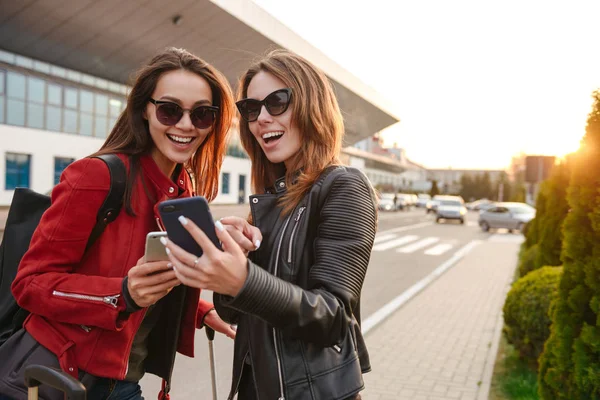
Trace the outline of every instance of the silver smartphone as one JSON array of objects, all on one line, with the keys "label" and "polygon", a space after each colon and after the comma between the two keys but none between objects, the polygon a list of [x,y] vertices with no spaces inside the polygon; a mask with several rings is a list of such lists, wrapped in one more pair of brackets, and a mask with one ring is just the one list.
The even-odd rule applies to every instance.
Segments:
[{"label": "silver smartphone", "polygon": [[161,236],[167,238],[167,232],[152,232],[148,233],[146,238],[145,255],[145,262],[165,261],[169,261],[164,245],[160,241]]}]

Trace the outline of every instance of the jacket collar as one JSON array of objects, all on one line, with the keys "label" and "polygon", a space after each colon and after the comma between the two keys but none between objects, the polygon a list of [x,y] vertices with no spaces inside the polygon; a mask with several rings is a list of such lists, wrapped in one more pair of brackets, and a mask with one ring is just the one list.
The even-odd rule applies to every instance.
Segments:
[{"label": "jacket collar", "polygon": [[[278,178],[275,182],[273,187],[269,188],[267,188],[266,193],[272,193],[279,194],[285,192],[287,189],[286,177],[284,174],[282,177]],[[297,181],[302,172],[302,169],[299,169],[293,173],[292,178],[292,184],[295,184]]]},{"label": "jacket collar", "polygon": [[178,167],[179,172],[175,181],[173,181],[162,172],[153,159],[150,154],[140,156],[140,161],[145,177],[149,179],[156,187],[159,192],[169,198],[176,198],[186,191],[192,193],[190,180],[185,169],[182,165]]}]

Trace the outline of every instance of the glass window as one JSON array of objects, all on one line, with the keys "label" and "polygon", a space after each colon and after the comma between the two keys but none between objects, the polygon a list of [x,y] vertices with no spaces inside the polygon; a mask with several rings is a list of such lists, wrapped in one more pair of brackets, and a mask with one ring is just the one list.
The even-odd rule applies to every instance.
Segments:
[{"label": "glass window", "polygon": [[20,66],[30,69],[34,68],[33,67],[33,60],[27,57],[25,57],[17,55],[16,58],[16,65]]},{"label": "glass window", "polygon": [[46,129],[54,131],[60,131],[62,123],[62,109],[59,107],[47,105],[46,110]]},{"label": "glass window", "polygon": [[80,82],[81,80],[81,73],[71,70],[67,70],[67,79],[77,82]]},{"label": "glass window", "polygon": [[27,108],[27,127],[37,128],[44,129],[44,107],[42,104],[28,103]]},{"label": "glass window", "polygon": [[41,72],[48,74],[50,74],[50,65],[44,62],[36,61],[34,61],[34,69]]},{"label": "glass window", "polygon": [[95,136],[98,137],[105,138],[107,135],[107,117],[97,116],[95,118]]},{"label": "glass window", "polygon": [[4,96],[0,96],[0,123],[4,123],[4,108],[5,100]]},{"label": "glass window", "polygon": [[221,190],[222,194],[229,194],[230,192],[230,183],[229,185],[230,177],[230,173],[224,173],[226,172],[222,173],[222,183]]},{"label": "glass window", "polygon": [[6,153],[5,186],[5,190],[13,190],[17,187],[22,187],[29,188],[30,168],[30,155],[11,153]]},{"label": "glass window", "polygon": [[108,130],[111,131],[114,127],[116,125],[117,119],[116,117],[114,118],[111,117],[109,120]]},{"label": "glass window", "polygon": [[7,72],[7,92],[8,96],[16,99],[25,100],[25,76],[22,74],[11,72]]},{"label": "glass window", "polygon": [[80,110],[85,112],[89,112],[89,113],[93,112],[93,94],[90,92],[86,90],[80,90]]},{"label": "glass window", "polygon": [[55,157],[54,160],[55,161],[54,166],[54,183],[55,185],[59,183],[61,174],[68,165],[74,161],[75,160],[71,158]]},{"label": "glass window", "polygon": [[5,71],[0,70],[0,94],[3,94],[5,90],[5,84],[4,86],[5,76]]},{"label": "glass window", "polygon": [[32,102],[43,103],[45,102],[45,81],[41,79],[33,77],[28,77],[28,102]]},{"label": "glass window", "polygon": [[11,64],[14,63],[15,55],[11,53],[9,53],[5,51],[0,50],[0,61],[3,61]]},{"label": "glass window", "polygon": [[82,77],[81,81],[82,83],[90,86],[94,86],[95,82],[95,78],[92,76],[85,74],[83,74]]},{"label": "glass window", "polygon": [[64,124],[63,128],[64,132],[69,133],[76,133],[78,132],[77,127],[78,126],[77,122],[78,112],[76,111],[68,110],[64,110]]},{"label": "glass window", "polygon": [[25,125],[25,101],[11,99],[9,98],[7,102],[7,115],[6,119],[8,124],[21,126]]},{"label": "glass window", "polygon": [[110,109],[110,113],[111,117],[118,117],[122,109],[123,102],[119,100],[115,99],[110,99],[109,103]]},{"label": "glass window", "polygon": [[69,108],[77,108],[78,103],[77,99],[78,95],[77,94],[77,90],[72,88],[65,88],[65,106]]},{"label": "glass window", "polygon": [[80,126],[79,133],[86,136],[92,136],[93,130],[93,119],[92,115],[85,113],[81,113],[80,116]]},{"label": "glass window", "polygon": [[108,113],[108,96],[99,94],[95,94],[95,112],[97,115],[101,115],[106,116]]},{"label": "glass window", "polygon": [[48,102],[49,104],[58,105],[62,105],[62,87],[58,85],[50,84],[48,84]]}]

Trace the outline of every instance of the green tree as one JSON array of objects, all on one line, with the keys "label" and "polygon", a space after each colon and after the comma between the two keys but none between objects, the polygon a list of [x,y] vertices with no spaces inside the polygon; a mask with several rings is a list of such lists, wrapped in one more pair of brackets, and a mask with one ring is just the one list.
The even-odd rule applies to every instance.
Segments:
[{"label": "green tree", "polygon": [[580,149],[571,161],[571,178],[567,196],[570,209],[563,226],[564,234],[563,247],[561,255],[564,267],[564,273],[560,284],[558,297],[553,310],[551,334],[545,345],[544,351],[540,359],[539,384],[540,395],[544,399],[566,399],[571,400],[600,398],[600,217],[600,104],[600,91],[595,91],[594,96],[594,105],[587,122],[586,133]]},{"label": "green tree", "polygon": [[438,187],[437,180],[433,180],[432,182],[432,186],[430,192],[430,196],[432,197],[439,194],[440,192],[439,188]]},{"label": "green tree", "polygon": [[545,198],[543,214],[540,217],[538,229],[538,239],[539,251],[537,255],[536,266],[557,266],[562,265],[560,257],[562,248],[563,236],[562,225],[568,213],[569,207],[567,199],[567,190],[570,178],[570,169],[566,161],[554,167],[548,180],[544,181],[542,190],[545,192]]}]

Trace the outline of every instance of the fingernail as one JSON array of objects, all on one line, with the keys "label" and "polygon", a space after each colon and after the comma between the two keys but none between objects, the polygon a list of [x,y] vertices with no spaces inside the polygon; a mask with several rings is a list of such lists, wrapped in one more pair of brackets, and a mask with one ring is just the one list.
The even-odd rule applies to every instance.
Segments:
[{"label": "fingernail", "polygon": [[260,246],[261,242],[260,240],[256,240],[255,243],[255,247],[257,250]]},{"label": "fingernail", "polygon": [[184,226],[188,224],[188,220],[187,218],[183,216],[179,216],[178,219],[183,226],[184,224]]},{"label": "fingernail", "polygon": [[223,231],[224,229],[224,227],[220,221],[216,221],[215,224],[216,228],[220,231]]},{"label": "fingernail", "polygon": [[165,250],[168,256],[171,252],[169,248],[165,248]]},{"label": "fingernail", "polygon": [[166,246],[167,244],[167,239],[164,237],[160,237],[160,242],[164,245]]}]

